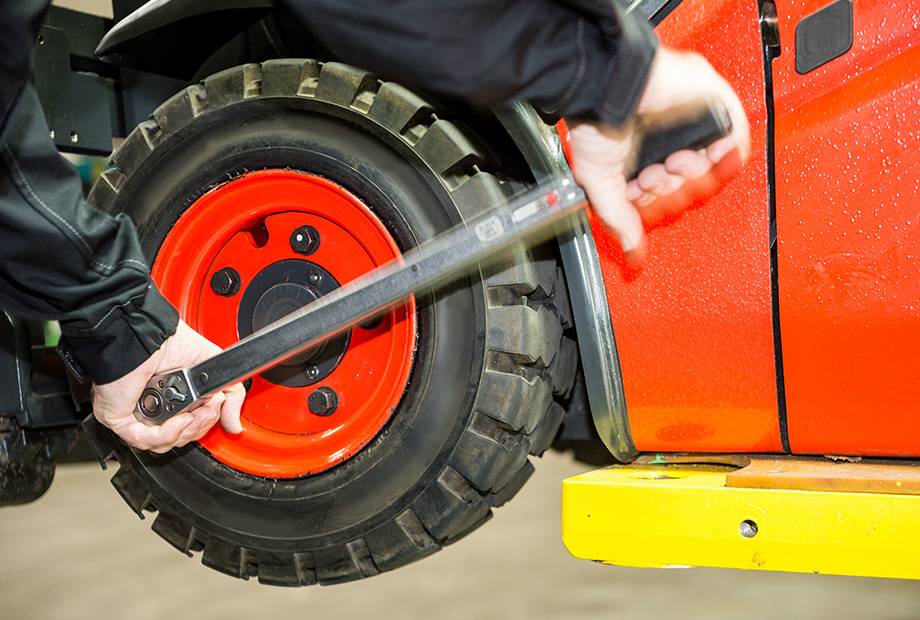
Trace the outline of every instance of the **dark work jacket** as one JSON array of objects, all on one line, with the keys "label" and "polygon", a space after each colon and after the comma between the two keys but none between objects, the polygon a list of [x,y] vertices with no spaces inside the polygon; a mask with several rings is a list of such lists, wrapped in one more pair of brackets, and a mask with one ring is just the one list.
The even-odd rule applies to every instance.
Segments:
[{"label": "dark work jacket", "polygon": [[461,97],[482,106],[509,100],[528,100],[548,113],[574,117],[594,117],[619,126],[630,117],[643,90],[658,41],[646,20],[639,15],[625,16],[614,0],[282,0],[297,19],[343,61],[369,69],[389,79],[423,87],[428,91]]},{"label": "dark work jacket", "polygon": [[[0,0],[0,308],[22,317],[60,320],[62,331],[61,351],[72,369],[100,383],[112,382],[138,366],[175,331],[178,315],[153,285],[132,224],[124,215],[114,216],[94,210],[83,200],[78,175],[56,151],[30,79],[30,56],[48,0]],[[489,105],[512,99],[530,100],[550,114],[599,118],[614,125],[628,120],[643,89],[655,48],[655,36],[642,18],[624,18],[609,0],[574,0],[566,3],[547,0],[283,0],[285,8],[342,60],[373,70],[383,77],[468,100],[475,105]]]}]

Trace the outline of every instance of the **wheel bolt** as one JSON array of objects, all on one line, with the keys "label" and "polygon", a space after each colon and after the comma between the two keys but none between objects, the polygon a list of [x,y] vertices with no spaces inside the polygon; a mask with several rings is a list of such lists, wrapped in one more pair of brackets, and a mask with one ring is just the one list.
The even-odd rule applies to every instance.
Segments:
[{"label": "wheel bolt", "polygon": [[318,248],[320,244],[320,237],[318,232],[313,226],[302,226],[295,229],[292,233],[290,239],[290,243],[292,250],[300,254],[309,255],[314,253]]},{"label": "wheel bolt", "polygon": [[329,416],[338,408],[338,398],[336,392],[332,389],[328,387],[320,387],[311,394],[308,398],[308,406],[311,413],[320,416]]},{"label": "wheel bolt", "polygon": [[758,532],[758,527],[756,523],[752,520],[747,519],[741,522],[739,526],[739,532],[743,537],[748,538],[752,538],[756,536]]},{"label": "wheel bolt", "polygon": [[211,278],[210,285],[214,293],[221,296],[233,296],[240,290],[241,280],[239,273],[234,269],[229,267],[225,267],[214,273]]},{"label": "wheel bolt", "polygon": [[317,366],[310,365],[305,369],[304,373],[309,380],[315,380],[319,374],[319,370]]}]

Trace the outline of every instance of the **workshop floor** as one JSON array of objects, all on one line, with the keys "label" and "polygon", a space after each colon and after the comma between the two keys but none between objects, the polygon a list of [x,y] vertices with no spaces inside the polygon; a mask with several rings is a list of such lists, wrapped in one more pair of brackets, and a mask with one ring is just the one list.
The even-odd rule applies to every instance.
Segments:
[{"label": "workshop floor", "polygon": [[492,521],[456,545],[409,567],[361,582],[325,588],[281,589],[235,580],[211,571],[174,550],[148,529],[150,521],[139,521],[110,487],[107,474],[94,465],[63,465],[48,495],[29,506],[0,509],[0,620],[78,620],[104,617],[155,620],[172,617],[205,620],[300,617],[342,620],[380,618],[448,620],[489,618],[522,619],[614,618],[619,619],[674,618],[737,619],[920,619],[920,583],[807,575],[698,569],[665,571],[615,568],[576,560],[568,556],[559,538],[559,481],[583,469],[566,457],[552,453],[538,462],[536,474],[512,503],[497,511]]}]

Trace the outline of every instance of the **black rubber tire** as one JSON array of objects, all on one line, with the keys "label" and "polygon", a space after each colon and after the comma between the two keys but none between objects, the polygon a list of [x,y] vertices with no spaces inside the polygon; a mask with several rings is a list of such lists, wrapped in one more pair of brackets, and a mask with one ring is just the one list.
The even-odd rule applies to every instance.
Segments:
[{"label": "black rubber tire", "polygon": [[[356,456],[324,473],[299,479],[271,480],[240,473],[219,463],[195,445],[161,456],[133,451],[106,435],[121,466],[111,481],[137,515],[157,511],[152,529],[185,554],[203,550],[202,563],[230,575],[276,585],[328,584],[362,578],[415,561],[464,536],[489,518],[492,509],[513,497],[533,471],[527,454],[541,454],[552,442],[564,413],[556,399],[570,390],[577,362],[576,347],[564,331],[571,326],[568,297],[554,255],[545,248],[534,254],[516,246],[498,268],[418,302],[418,353],[407,393],[388,426]],[[410,247],[503,198],[502,182],[484,169],[486,161],[472,139],[411,91],[344,64],[285,59],[241,66],[214,75],[165,102],[127,138],[91,192],[90,203],[109,212],[127,212],[136,222],[148,260],[152,260],[168,229],[190,203],[209,188],[251,168],[289,166],[330,177],[363,199],[384,221],[403,248]]]},{"label": "black rubber tire", "polygon": [[52,482],[59,457],[70,449],[76,441],[77,431],[72,427],[64,427],[51,429],[22,429],[15,417],[0,415],[0,506],[24,504],[37,500],[49,489]]}]

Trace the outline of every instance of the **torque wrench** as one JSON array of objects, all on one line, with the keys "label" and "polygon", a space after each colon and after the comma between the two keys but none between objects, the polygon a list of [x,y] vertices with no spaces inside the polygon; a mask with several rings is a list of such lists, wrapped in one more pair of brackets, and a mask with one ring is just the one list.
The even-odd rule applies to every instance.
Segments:
[{"label": "torque wrench", "polygon": [[[484,261],[512,243],[545,232],[588,203],[584,192],[570,176],[560,176],[530,189],[522,194],[440,234],[396,259],[329,293],[244,338],[224,351],[196,365],[155,376],[148,383],[135,409],[135,418],[147,424],[159,424],[198,405],[202,400],[226,387],[260,373],[292,356],[299,354],[404,300],[411,294],[432,288],[462,274],[478,263]],[[732,126],[723,105],[704,101],[681,114],[671,116],[671,123],[655,125],[646,130],[632,170],[638,171],[653,163],[661,162],[675,150],[701,148],[728,134]]]}]

